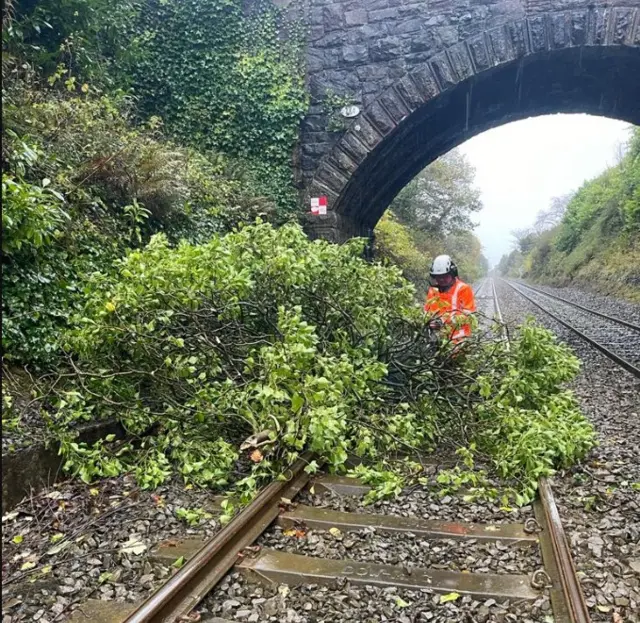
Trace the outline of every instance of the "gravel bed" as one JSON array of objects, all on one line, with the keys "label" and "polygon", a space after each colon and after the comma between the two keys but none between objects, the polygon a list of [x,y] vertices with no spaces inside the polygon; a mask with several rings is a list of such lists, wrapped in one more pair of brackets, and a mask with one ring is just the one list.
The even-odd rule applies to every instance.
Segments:
[{"label": "gravel bed", "polygon": [[[640,619],[640,462],[637,457],[640,444],[640,381],[539,310],[507,286],[497,281],[498,292],[503,315],[512,328],[521,323],[527,315],[532,315],[543,325],[554,331],[558,337],[572,347],[582,362],[581,372],[571,386],[585,414],[597,428],[600,445],[592,451],[583,463],[554,477],[554,491],[593,621],[605,621],[619,623],[638,623]],[[582,293],[594,307],[595,296]]]},{"label": "gravel bed", "polygon": [[602,345],[629,363],[640,369],[640,331],[626,326],[618,322],[599,317],[590,312],[574,307],[569,303],[552,298],[533,290],[523,287],[524,293],[551,313],[568,322],[574,327],[585,335]]},{"label": "gravel bed", "polygon": [[[436,485],[434,477],[428,485],[409,488],[393,499],[377,501],[371,504],[364,504],[363,500],[357,497],[343,496],[327,493],[323,494],[304,492],[295,500],[312,506],[324,507],[346,512],[371,513],[447,521],[470,522],[499,524],[504,523],[524,523],[527,518],[534,517],[532,505],[519,508],[506,508],[490,502],[465,501],[464,495],[447,495],[442,497],[439,492],[440,485]],[[430,468],[435,473],[436,467]]]},{"label": "gravel bed", "polygon": [[2,455],[12,453],[38,442],[42,442],[50,436],[41,414],[41,407],[39,402],[34,400],[31,394],[33,383],[28,374],[22,370],[3,365],[2,373],[3,377],[3,390],[7,390],[11,394],[12,404],[11,408],[7,408],[3,398],[2,415]]},{"label": "gravel bed", "polygon": [[203,619],[210,614],[234,620],[246,621],[253,623],[266,621],[282,623],[343,623],[347,621],[357,621],[363,623],[384,622],[405,623],[549,623],[551,610],[548,597],[544,596],[533,602],[515,602],[490,600],[475,600],[468,595],[451,602],[440,603],[441,596],[429,590],[413,591],[367,586],[363,587],[346,584],[340,588],[311,585],[293,587],[283,586],[257,586],[247,581],[239,573],[232,573],[206,597],[200,609]]},{"label": "gravel bed", "polygon": [[[149,551],[156,542],[191,536],[212,536],[219,527],[211,501],[211,493],[193,488],[189,489],[176,480],[152,492],[140,490],[130,476],[124,476],[88,485],[75,481],[61,483],[22,503],[2,517],[2,591],[3,623],[37,620],[41,623],[66,620],[73,608],[88,598],[124,601],[134,601],[146,595],[175,570],[149,561]],[[198,525],[191,527],[175,515],[178,508],[201,509],[210,507],[212,517],[202,519]]]},{"label": "gravel bed", "polygon": [[444,539],[431,540],[411,533],[401,534],[383,533],[369,529],[356,532],[333,534],[327,531],[309,531],[303,535],[288,535],[279,526],[262,537],[259,544],[265,547],[310,556],[334,559],[351,559],[361,562],[431,568],[461,572],[505,574],[528,574],[543,567],[538,547],[516,547],[497,542],[484,542],[473,539],[464,540]]}]

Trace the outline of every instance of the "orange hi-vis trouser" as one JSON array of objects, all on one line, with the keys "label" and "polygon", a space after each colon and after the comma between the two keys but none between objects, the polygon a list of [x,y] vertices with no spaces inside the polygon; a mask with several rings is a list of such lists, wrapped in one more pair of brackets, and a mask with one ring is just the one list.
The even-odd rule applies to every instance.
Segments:
[{"label": "orange hi-vis trouser", "polygon": [[467,323],[453,326],[455,320],[462,315],[467,315],[476,311],[476,305],[472,287],[457,278],[451,288],[445,292],[441,292],[436,288],[430,287],[427,294],[424,310],[442,320],[444,324],[451,327],[451,340],[457,342],[471,335],[471,325]]}]

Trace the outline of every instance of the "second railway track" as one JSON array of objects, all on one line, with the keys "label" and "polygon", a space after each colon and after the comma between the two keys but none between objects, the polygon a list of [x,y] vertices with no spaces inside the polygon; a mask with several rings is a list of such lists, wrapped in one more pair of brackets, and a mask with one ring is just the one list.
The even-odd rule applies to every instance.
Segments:
[{"label": "second railway track", "polygon": [[542,310],[561,324],[574,332],[635,376],[640,378],[640,325],[579,305],[573,302],[525,284],[504,280],[502,281],[531,303]]}]

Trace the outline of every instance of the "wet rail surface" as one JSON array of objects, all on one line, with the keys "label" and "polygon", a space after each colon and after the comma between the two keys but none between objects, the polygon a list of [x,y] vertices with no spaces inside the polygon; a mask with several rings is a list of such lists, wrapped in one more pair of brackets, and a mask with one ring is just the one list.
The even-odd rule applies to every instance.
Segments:
[{"label": "wet rail surface", "polygon": [[605,314],[597,310],[588,308],[558,296],[518,282],[502,280],[508,285],[526,299],[563,325],[577,334],[635,376],[640,378],[640,326],[624,319]]},{"label": "wet rail surface", "polygon": [[[319,475],[310,482],[304,468],[315,457],[307,454],[292,467],[289,480],[268,485],[256,499],[210,540],[186,539],[181,542],[159,543],[152,552],[153,559],[170,564],[180,554],[188,562],[143,603],[131,605],[122,611],[123,604],[114,604],[114,610],[105,609],[105,603],[87,604],[74,613],[74,621],[94,621],[98,623],[127,623],[187,621],[190,614],[216,584],[231,570],[239,571],[256,582],[339,586],[344,583],[401,589],[424,589],[443,594],[454,592],[479,598],[507,599],[514,602],[535,601],[545,594],[550,596],[555,623],[586,623],[590,620],[549,483],[541,479],[539,499],[534,503],[535,518],[519,523],[470,523],[356,512],[344,512],[295,503],[295,498],[302,489],[312,484],[312,491],[344,496],[363,496],[371,489],[353,478]],[[329,558],[252,545],[274,524],[286,529],[351,532],[370,530],[386,534],[419,536],[424,539],[469,543],[496,542],[507,548],[539,547],[544,567],[537,568],[533,573],[486,573],[448,570],[439,568],[388,564],[354,559]],[[480,286],[491,300],[491,315],[501,322],[499,305],[493,280]],[[216,623],[223,623],[225,619],[215,618]]]}]

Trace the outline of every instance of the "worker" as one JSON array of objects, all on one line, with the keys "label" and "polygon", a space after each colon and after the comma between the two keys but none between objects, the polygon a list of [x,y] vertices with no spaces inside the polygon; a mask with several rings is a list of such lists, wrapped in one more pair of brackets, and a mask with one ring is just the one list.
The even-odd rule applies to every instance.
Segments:
[{"label": "worker", "polygon": [[428,291],[424,308],[426,312],[434,316],[430,323],[431,328],[438,329],[448,326],[451,340],[457,344],[471,335],[471,324],[459,322],[461,317],[474,313],[476,309],[475,298],[471,287],[458,278],[458,270],[450,255],[439,255],[434,259],[430,269],[432,284]]}]

